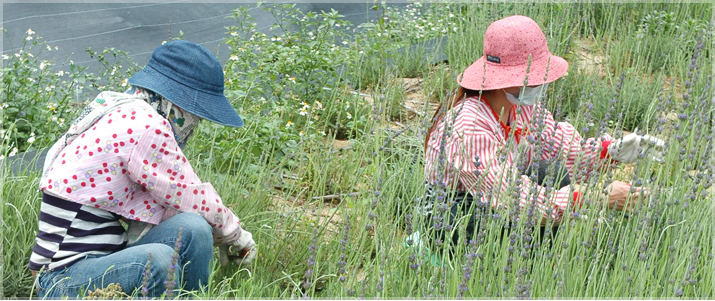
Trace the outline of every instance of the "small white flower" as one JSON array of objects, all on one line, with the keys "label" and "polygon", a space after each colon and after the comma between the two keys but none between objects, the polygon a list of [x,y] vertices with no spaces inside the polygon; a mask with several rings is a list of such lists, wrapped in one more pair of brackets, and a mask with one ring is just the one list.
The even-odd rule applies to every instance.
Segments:
[{"label": "small white flower", "polygon": [[65,120],[64,118],[59,118],[58,120],[58,124],[61,126],[64,124]]},{"label": "small white flower", "polygon": [[163,45],[168,41],[165,40],[164,39],[161,43],[161,45]]},{"label": "small white flower", "polygon": [[349,44],[348,41],[342,41],[343,46],[344,45],[348,45]]},{"label": "small white flower", "polygon": [[304,108],[300,110],[299,114],[302,116],[308,115],[307,114],[307,110],[306,112],[305,108]]},{"label": "small white flower", "polygon": [[44,70],[44,69],[46,66],[46,61],[43,60],[40,64],[39,67],[40,70]]},{"label": "small white flower", "polygon": [[36,140],[35,137],[34,131],[27,140],[27,143],[33,144],[32,143]]},{"label": "small white flower", "polygon": [[294,124],[290,121],[288,121],[286,124],[286,128],[289,128]]},{"label": "small white flower", "polygon": [[50,86],[46,86],[48,87],[45,87],[45,91],[49,92],[53,90],[52,89]]},{"label": "small white flower", "polygon": [[3,60],[8,60],[9,58],[9,56],[5,54],[3,54],[2,57]]},{"label": "small white flower", "polygon": [[299,133],[299,137],[300,135],[301,137],[304,136],[304,135],[303,131],[300,131]]},{"label": "small white flower", "polygon": [[339,27],[338,28],[342,26],[338,23],[339,24],[335,24],[335,27]]},{"label": "small white flower", "polygon": [[316,101],[316,104],[319,109],[323,109],[322,103],[318,101]]},{"label": "small white flower", "polygon": [[18,150],[16,147],[14,147],[9,155],[9,156],[13,156],[17,154]]},{"label": "small white flower", "polygon": [[31,29],[29,29],[26,31],[27,35],[32,35],[36,33]]},{"label": "small white flower", "polygon": [[57,45],[56,47],[55,45],[54,50],[58,50],[59,49]]},{"label": "small white flower", "polygon": [[326,133],[323,131],[321,131],[321,135],[324,136],[326,136]]},{"label": "small white flower", "polygon": [[230,58],[230,60],[234,61],[238,61],[238,57],[235,55],[231,55]]},{"label": "small white flower", "polygon": [[15,57],[19,58],[20,57],[20,53],[15,53],[15,55],[14,53]]},{"label": "small white flower", "polygon": [[52,51],[52,48],[48,45],[47,44],[46,48],[48,51]]},{"label": "small white flower", "polygon": [[289,80],[293,83],[295,84],[296,83],[295,78],[296,77],[290,77]]},{"label": "small white flower", "polygon": [[28,41],[32,40],[34,38],[31,36],[27,36],[26,39]]},{"label": "small white flower", "polygon": [[59,70],[56,74],[58,76],[62,76],[66,73],[62,70]]},{"label": "small white flower", "polygon": [[26,79],[30,82],[34,82],[36,80],[33,78],[28,78]]},{"label": "small white flower", "polygon": [[350,113],[348,111],[347,113],[347,119],[352,119],[352,117]]},{"label": "small white flower", "polygon": [[451,18],[455,17],[454,16],[454,14],[450,13],[449,16]]},{"label": "small white flower", "polygon": [[33,57],[35,56],[31,53],[27,53],[27,54],[29,57]]},{"label": "small white flower", "polygon": [[229,33],[232,35],[230,36],[235,36],[233,37],[238,36],[238,33],[234,31],[234,32]]},{"label": "small white flower", "polygon": [[128,83],[128,79],[125,78],[122,82],[121,86],[124,87],[126,87]]}]

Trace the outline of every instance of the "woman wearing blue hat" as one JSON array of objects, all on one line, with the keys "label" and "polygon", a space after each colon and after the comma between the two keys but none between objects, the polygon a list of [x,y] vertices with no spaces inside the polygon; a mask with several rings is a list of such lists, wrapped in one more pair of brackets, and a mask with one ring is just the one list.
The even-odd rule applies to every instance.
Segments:
[{"label": "woman wearing blue hat", "polygon": [[[197,44],[180,40],[166,43],[156,49],[146,67],[129,79],[130,89],[124,93],[101,92],[86,108],[48,153],[40,185],[42,197],[38,232],[29,265],[36,277],[38,296],[45,298],[74,297],[117,282],[125,293],[141,291],[149,296],[159,296],[171,287],[195,290],[208,283],[214,245],[241,250],[241,255],[233,257],[238,263],[249,264],[257,254],[251,232],[243,230],[237,216],[224,204],[212,185],[201,181],[181,150],[202,118],[225,126],[240,127],[243,122],[224,95],[224,81],[222,67],[210,51]],[[128,231],[120,223],[121,218],[129,223]]]}]

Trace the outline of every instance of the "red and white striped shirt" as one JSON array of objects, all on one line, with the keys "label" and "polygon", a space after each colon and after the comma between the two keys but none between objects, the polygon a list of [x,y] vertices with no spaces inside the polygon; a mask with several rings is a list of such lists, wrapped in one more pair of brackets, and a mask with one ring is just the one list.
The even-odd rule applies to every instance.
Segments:
[{"label": "red and white striped shirt", "polygon": [[[519,156],[523,156],[527,164],[531,161],[538,143],[541,147],[540,158],[544,160],[561,160],[569,171],[573,183],[574,179],[574,165],[582,170],[582,179],[587,179],[589,172],[598,166],[602,159],[607,158],[607,146],[613,138],[607,134],[599,138],[589,138],[582,144],[582,137],[571,124],[564,122],[555,123],[551,113],[539,103],[533,106],[511,107],[511,125],[516,127],[514,134],[509,133],[511,128],[500,123],[495,112],[486,101],[477,97],[470,97],[455,104],[453,108],[446,112],[430,136],[425,152],[426,159],[425,178],[429,184],[437,184],[441,181],[446,187],[469,192],[473,197],[481,196],[481,202],[488,202],[494,207],[509,207],[509,182],[516,180],[516,163]],[[519,203],[523,208],[536,196],[530,193],[531,185],[537,185],[536,208],[547,218],[547,208],[552,208],[550,217],[559,220],[571,202],[572,198],[577,197],[569,186],[548,193],[546,188],[531,182],[527,175],[518,175],[524,183],[519,186]],[[444,170],[439,170],[440,148],[444,150]],[[544,128],[537,132],[527,130],[536,127]],[[445,137],[445,119],[449,127]],[[442,138],[446,138],[442,146]],[[532,117],[536,118],[532,124]]]}]

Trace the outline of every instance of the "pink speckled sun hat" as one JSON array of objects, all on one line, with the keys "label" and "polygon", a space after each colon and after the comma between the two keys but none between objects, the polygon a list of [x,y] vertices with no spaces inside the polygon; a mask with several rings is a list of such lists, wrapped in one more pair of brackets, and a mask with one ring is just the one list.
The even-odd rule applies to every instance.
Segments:
[{"label": "pink speckled sun hat", "polygon": [[[529,67],[527,87],[552,82],[564,75],[568,68],[568,63],[562,58],[551,54],[544,34],[536,22],[525,16],[515,15],[493,22],[486,30],[484,39],[483,56],[471,65],[461,74],[456,78],[460,86],[472,90],[494,90],[511,87],[522,86],[527,75],[527,67]],[[529,65],[529,55],[531,55],[531,64]]]}]

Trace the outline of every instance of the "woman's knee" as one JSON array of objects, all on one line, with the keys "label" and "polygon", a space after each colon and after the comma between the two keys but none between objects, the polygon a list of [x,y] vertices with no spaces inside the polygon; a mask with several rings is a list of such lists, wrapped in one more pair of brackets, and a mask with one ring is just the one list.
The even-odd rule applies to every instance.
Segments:
[{"label": "woman's knee", "polygon": [[209,246],[213,245],[212,228],[204,218],[194,213],[182,213],[176,216],[176,218],[180,219],[180,224],[182,228],[182,239],[192,240],[196,239],[202,241],[207,241]]}]

